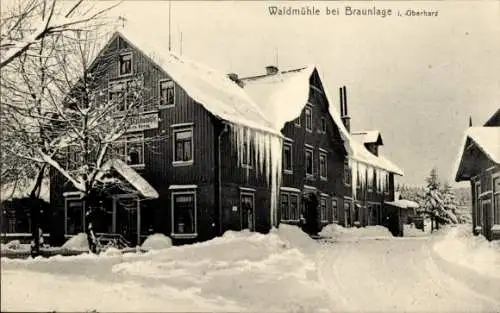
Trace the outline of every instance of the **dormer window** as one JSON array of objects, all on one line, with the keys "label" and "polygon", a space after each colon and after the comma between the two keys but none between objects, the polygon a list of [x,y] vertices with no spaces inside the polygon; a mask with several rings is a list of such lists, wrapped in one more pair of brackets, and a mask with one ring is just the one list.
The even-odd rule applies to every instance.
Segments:
[{"label": "dormer window", "polygon": [[125,54],[121,54],[119,57],[119,76],[122,76],[132,74],[132,53],[127,53]]}]

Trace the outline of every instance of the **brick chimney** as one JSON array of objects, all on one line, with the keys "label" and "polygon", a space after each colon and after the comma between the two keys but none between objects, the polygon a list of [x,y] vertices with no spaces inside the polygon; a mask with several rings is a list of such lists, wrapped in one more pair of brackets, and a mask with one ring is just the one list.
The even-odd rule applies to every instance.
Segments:
[{"label": "brick chimney", "polygon": [[274,75],[278,73],[279,71],[278,67],[277,67],[273,65],[268,65],[270,66],[266,66],[266,74],[269,75]]},{"label": "brick chimney", "polygon": [[347,95],[346,86],[343,86],[339,88],[340,103],[340,112],[342,121],[344,125],[348,132],[350,132],[350,117],[348,116],[347,103]]}]

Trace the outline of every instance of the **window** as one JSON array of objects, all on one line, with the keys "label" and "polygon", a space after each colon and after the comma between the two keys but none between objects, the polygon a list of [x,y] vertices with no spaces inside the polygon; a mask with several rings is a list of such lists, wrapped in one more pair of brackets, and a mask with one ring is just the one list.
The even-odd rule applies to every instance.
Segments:
[{"label": "window", "polygon": [[281,204],[281,221],[298,221],[300,217],[299,202],[299,198],[298,194],[294,193],[282,192],[280,196]]},{"label": "window", "polygon": [[124,54],[120,55],[119,60],[119,76],[128,75],[132,73],[132,53],[126,53],[128,54]]},{"label": "window", "polygon": [[328,222],[327,202],[327,200],[325,197],[321,197],[320,202],[320,210],[321,222]]},{"label": "window", "polygon": [[123,160],[130,165],[144,165],[144,134],[132,134],[123,136],[120,140],[113,144],[112,148],[113,150],[114,157],[117,157]]},{"label": "window", "polygon": [[162,80],[161,82],[160,80],[159,92],[160,104],[159,102],[160,107],[171,106],[175,105],[175,97],[174,82],[171,80]]},{"label": "window", "polygon": [[494,203],[493,204],[494,224],[499,225],[500,223],[500,176],[497,176],[493,178],[493,199]]},{"label": "window", "polygon": [[332,217],[333,221],[338,221],[338,203],[337,199],[332,199]]},{"label": "window", "polygon": [[349,165],[349,161],[346,159],[344,162],[344,184],[346,185],[350,185],[352,180],[351,175],[351,170]]},{"label": "window", "polygon": [[326,180],[327,178],[327,154],[325,153],[320,153],[319,161],[320,169],[320,178]]},{"label": "window", "polygon": [[321,131],[322,133],[326,133],[327,129],[327,125],[326,120],[323,116],[321,119]]},{"label": "window", "polygon": [[344,225],[347,226],[353,225],[352,224],[351,208],[351,204],[350,200],[346,200],[345,198],[344,203],[344,209],[345,221]]},{"label": "window", "polygon": [[113,106],[113,110],[120,112],[131,109],[132,108],[143,109],[145,108],[140,107],[139,104],[141,97],[141,90],[142,82],[139,80],[130,79],[126,80],[116,81],[108,83],[108,93],[109,103]]},{"label": "window", "polygon": [[384,190],[385,194],[389,194],[389,173],[385,173],[385,186]]},{"label": "window", "polygon": [[480,206],[481,204],[480,198],[479,197],[481,193],[481,185],[479,180],[478,180],[475,185],[475,199],[476,219],[476,226],[482,226],[482,211]]},{"label": "window", "polygon": [[193,163],[193,128],[188,128],[186,129],[175,129],[173,133],[174,133],[174,165],[184,165]]},{"label": "window", "polygon": [[241,229],[248,229],[251,231],[255,231],[255,219],[254,198],[254,194],[247,192],[242,192],[240,197],[241,217]]},{"label": "window", "polygon": [[312,131],[312,111],[310,107],[306,107],[305,109],[305,113],[306,121],[305,120],[306,130],[308,131]]},{"label": "window", "polygon": [[65,235],[75,235],[81,232],[85,232],[85,218],[84,220],[85,213],[84,209],[85,205],[84,201],[79,198],[80,197],[69,197],[65,199]]},{"label": "window", "polygon": [[287,142],[285,142],[283,148],[284,146],[283,160],[283,164],[284,172],[290,174],[293,172],[292,161],[292,144]]},{"label": "window", "polygon": [[241,163],[242,167],[248,168],[252,168],[252,159],[251,146],[250,142],[245,139],[243,142],[242,153],[241,159]]},{"label": "window", "polygon": [[306,176],[313,176],[313,151],[311,148],[307,148],[306,146],[305,155],[305,160],[306,172]]},{"label": "window", "polygon": [[172,237],[185,237],[189,238],[197,235],[197,220],[196,213],[197,215],[196,191],[185,191],[181,192],[172,192]]}]

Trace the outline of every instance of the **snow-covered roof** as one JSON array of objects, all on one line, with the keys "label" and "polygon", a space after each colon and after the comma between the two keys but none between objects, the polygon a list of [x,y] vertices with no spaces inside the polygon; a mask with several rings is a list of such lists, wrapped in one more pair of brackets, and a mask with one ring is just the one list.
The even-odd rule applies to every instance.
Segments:
[{"label": "snow-covered roof", "polygon": [[[244,89],[259,106],[266,116],[273,124],[274,128],[278,130],[282,129],[285,123],[293,120],[299,117],[309,98],[310,84],[310,77],[317,68],[314,64],[309,66],[295,70],[284,72],[278,72],[278,74],[247,78],[243,78],[244,84]],[[349,133],[342,122],[339,114],[334,108],[332,99],[325,88],[324,92],[329,104],[329,112],[338,128],[345,145],[347,151],[350,151],[349,141],[350,141]]]},{"label": "snow-covered roof", "polygon": [[384,202],[387,204],[401,208],[406,209],[412,209],[419,208],[420,206],[418,203],[410,200],[404,199],[398,199],[394,201]]},{"label": "snow-covered roof", "polygon": [[260,109],[245,92],[245,91],[224,74],[203,65],[194,62],[169,51],[167,41],[157,38],[152,38],[153,34],[149,32],[137,32],[130,26],[126,26],[116,32],[114,36],[119,35],[131,45],[144,53],[186,91],[189,96],[214,115],[226,121],[281,136],[280,132],[275,130]]},{"label": "snow-covered roof", "polygon": [[[22,185],[18,185],[11,183],[3,184],[0,188],[0,201],[29,197],[31,190],[34,186],[36,180],[30,180]],[[50,181],[48,178],[44,178],[42,182],[40,191],[39,198],[47,202],[50,202]]]},{"label": "snow-covered roof", "polygon": [[[255,101],[266,115],[273,123],[275,128],[279,129],[283,128],[284,124],[297,118],[301,113],[309,98],[310,84],[310,78],[315,69],[319,73],[315,65],[310,65],[293,71],[279,72],[273,75],[269,75],[247,78],[243,78],[244,85],[244,89]],[[349,156],[353,159],[399,175],[404,175],[403,171],[383,156],[376,156],[371,153],[350,134],[345,127],[341,119],[339,112],[334,108],[332,98],[329,96],[327,88],[323,89],[329,105],[329,112],[338,128]],[[380,135],[379,131],[371,131],[370,135]]]},{"label": "snow-covered roof", "polygon": [[378,130],[369,130],[367,131],[361,131],[351,132],[351,135],[358,140],[363,143],[376,143],[379,145],[383,145],[381,134]]},{"label": "snow-covered roof", "polygon": [[500,127],[494,127],[486,126],[484,127],[471,127],[466,130],[462,140],[459,153],[455,163],[454,173],[456,173],[456,180],[458,181],[461,168],[462,168],[464,158],[468,145],[469,141],[471,141],[493,162],[500,165]]},{"label": "snow-covered roof", "polygon": [[360,142],[354,139],[351,139],[352,154],[350,156],[351,159],[373,166],[380,169],[385,170],[398,175],[404,176],[404,172],[397,166],[388,159],[381,155],[377,156],[368,151],[364,145]]},{"label": "snow-covered roof", "polygon": [[106,162],[102,167],[104,171],[110,168],[114,169],[128,182],[144,197],[148,199],[155,199],[159,197],[159,195],[157,191],[141,176],[132,168],[120,159],[113,159]]}]

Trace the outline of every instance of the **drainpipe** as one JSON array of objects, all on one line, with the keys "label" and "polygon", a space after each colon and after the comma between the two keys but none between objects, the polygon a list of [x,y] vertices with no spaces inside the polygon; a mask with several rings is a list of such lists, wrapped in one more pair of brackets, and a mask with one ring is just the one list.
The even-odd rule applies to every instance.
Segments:
[{"label": "drainpipe", "polygon": [[214,117],[214,123],[217,135],[215,142],[216,164],[216,176],[215,181],[216,185],[215,190],[215,196],[217,209],[215,211],[215,221],[216,225],[214,225],[217,231],[218,236],[222,235],[222,191],[221,157],[221,141],[222,135],[228,131],[228,125],[218,120]]}]

